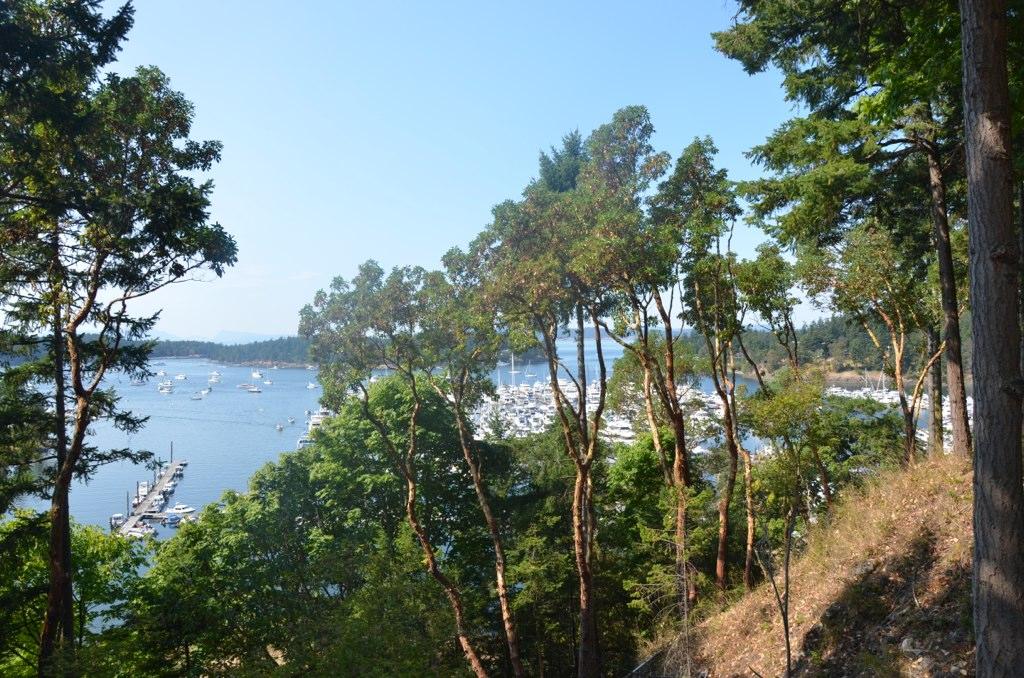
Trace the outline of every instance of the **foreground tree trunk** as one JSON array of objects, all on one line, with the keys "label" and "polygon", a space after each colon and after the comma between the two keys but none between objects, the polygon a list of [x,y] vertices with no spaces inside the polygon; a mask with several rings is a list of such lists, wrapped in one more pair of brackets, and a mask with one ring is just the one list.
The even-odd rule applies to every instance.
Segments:
[{"label": "foreground tree trunk", "polygon": [[974,469],[974,568],[973,589],[977,676],[1018,676],[1024,660],[1024,483],[1021,454],[1022,394],[1020,371],[1020,329],[1017,322],[1019,271],[1019,256],[1013,222],[1010,117],[1007,62],[1007,8],[1005,0],[960,0],[962,40],[971,278],[974,398],[976,450]]}]

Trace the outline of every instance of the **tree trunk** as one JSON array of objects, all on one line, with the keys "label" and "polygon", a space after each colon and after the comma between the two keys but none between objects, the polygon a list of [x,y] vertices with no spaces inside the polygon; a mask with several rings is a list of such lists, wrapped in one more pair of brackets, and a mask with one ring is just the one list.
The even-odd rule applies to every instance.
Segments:
[{"label": "tree trunk", "polygon": [[958,299],[951,247],[945,184],[937,152],[932,146],[927,153],[932,203],[933,237],[939,268],[939,281],[944,321],[943,328],[947,374],[947,386],[951,417],[953,453],[967,458],[971,451],[971,437],[967,410],[959,320]]},{"label": "tree trunk", "polygon": [[976,640],[976,673],[981,677],[1018,675],[1024,663],[1024,485],[1021,454],[1022,411],[1018,314],[1019,256],[1013,222],[1010,117],[1007,64],[1007,9],[1005,0],[960,0],[963,53],[963,75],[968,193],[973,348],[972,353],[976,449],[974,469],[974,628]]},{"label": "tree trunk", "polygon": [[518,636],[511,608],[506,581],[506,563],[503,542],[498,523],[491,508],[484,485],[480,466],[473,454],[469,432],[462,417],[461,400],[456,413],[458,420],[458,430],[463,454],[470,471],[478,501],[494,546],[495,554],[495,579],[510,662],[515,676],[519,678],[525,675],[520,655]]},{"label": "tree trunk", "polygon": [[735,437],[735,429],[730,405],[727,397],[723,397],[723,426],[727,451],[729,456],[729,465],[724,485],[718,505],[719,521],[718,540],[716,562],[716,586],[723,592],[727,586],[727,567],[729,528],[729,510],[736,480],[738,464],[738,446]]},{"label": "tree trunk", "polygon": [[427,534],[418,519],[415,506],[416,502],[416,482],[411,474],[411,470],[406,468],[402,470],[406,474],[407,491],[406,508],[407,518],[419,541],[426,560],[429,573],[441,586],[449,600],[455,619],[456,630],[459,643],[475,675],[479,678],[486,678],[487,674],[470,640],[465,624],[465,615],[460,591],[450,579],[441,571]]},{"label": "tree trunk", "polygon": [[[929,383],[928,387],[929,403],[929,455],[938,456],[944,454],[944,434],[942,408],[942,373],[941,358],[931,366],[929,373]],[[928,354],[934,356],[939,349],[940,339],[938,331],[933,327],[929,327],[927,331],[928,345]]]},{"label": "tree trunk", "polygon": [[746,540],[745,559],[743,579],[745,591],[751,591],[753,587],[753,574],[755,535],[755,517],[752,486],[752,462],[750,452],[741,446],[740,451],[742,455],[743,462],[746,517]]},{"label": "tree trunk", "polygon": [[[65,360],[61,307],[55,303],[50,346],[54,361],[55,452],[57,473],[51,498],[50,519],[50,536],[48,556],[49,584],[46,609],[40,637],[40,649],[38,669],[40,676],[53,674],[60,659],[56,656],[74,648],[73,596],[71,564],[69,493],[72,467],[68,462],[68,449],[66,401]],[[61,638],[60,648],[57,642],[58,633]]]},{"label": "tree trunk", "polygon": [[601,673],[598,645],[597,625],[590,554],[591,543],[590,528],[591,517],[589,503],[589,465],[577,464],[577,470],[573,498],[574,551],[579,578],[580,632],[580,639],[578,661],[578,678],[597,678]]}]

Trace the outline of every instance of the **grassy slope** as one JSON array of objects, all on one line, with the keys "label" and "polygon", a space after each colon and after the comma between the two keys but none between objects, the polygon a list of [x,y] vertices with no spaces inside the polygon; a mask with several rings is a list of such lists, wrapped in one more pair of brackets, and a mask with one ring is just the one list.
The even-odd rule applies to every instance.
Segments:
[{"label": "grassy slope", "polygon": [[[907,470],[882,473],[861,490],[846,494],[829,525],[817,528],[807,535],[807,548],[793,563],[790,614],[797,675],[852,676],[957,676],[972,673],[970,612],[971,487],[969,466],[960,460],[944,458],[924,461]],[[779,676],[785,671],[785,657],[781,620],[769,587],[761,587],[700,625],[697,664],[714,676]]]}]

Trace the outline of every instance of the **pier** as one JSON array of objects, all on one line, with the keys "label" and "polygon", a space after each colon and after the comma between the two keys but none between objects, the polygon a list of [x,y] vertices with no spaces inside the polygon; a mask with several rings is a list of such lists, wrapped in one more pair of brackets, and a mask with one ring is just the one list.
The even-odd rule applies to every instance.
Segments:
[{"label": "pier", "polygon": [[169,482],[183,476],[184,468],[188,462],[184,460],[173,461],[158,474],[154,483],[145,496],[135,507],[130,507],[124,523],[117,528],[119,534],[127,536],[129,531],[137,527],[142,520],[160,520],[166,517],[167,513],[155,509],[156,501],[161,497]]}]

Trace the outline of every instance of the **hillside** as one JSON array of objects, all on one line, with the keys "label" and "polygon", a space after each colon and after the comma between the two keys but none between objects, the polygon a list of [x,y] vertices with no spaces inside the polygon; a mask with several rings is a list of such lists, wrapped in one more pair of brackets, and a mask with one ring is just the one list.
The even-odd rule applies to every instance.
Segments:
[{"label": "hillside", "polygon": [[[970,632],[971,475],[968,465],[956,459],[944,458],[925,461],[908,470],[887,472],[872,480],[866,487],[845,497],[830,525],[816,528],[807,536],[806,548],[792,566],[791,619],[795,675],[813,676],[956,676],[973,674],[973,647]],[[723,612],[707,619],[697,630],[698,646],[694,664],[712,676],[782,676],[785,662],[782,625],[770,588],[762,586]],[[677,652],[667,675],[686,675]]]}]

